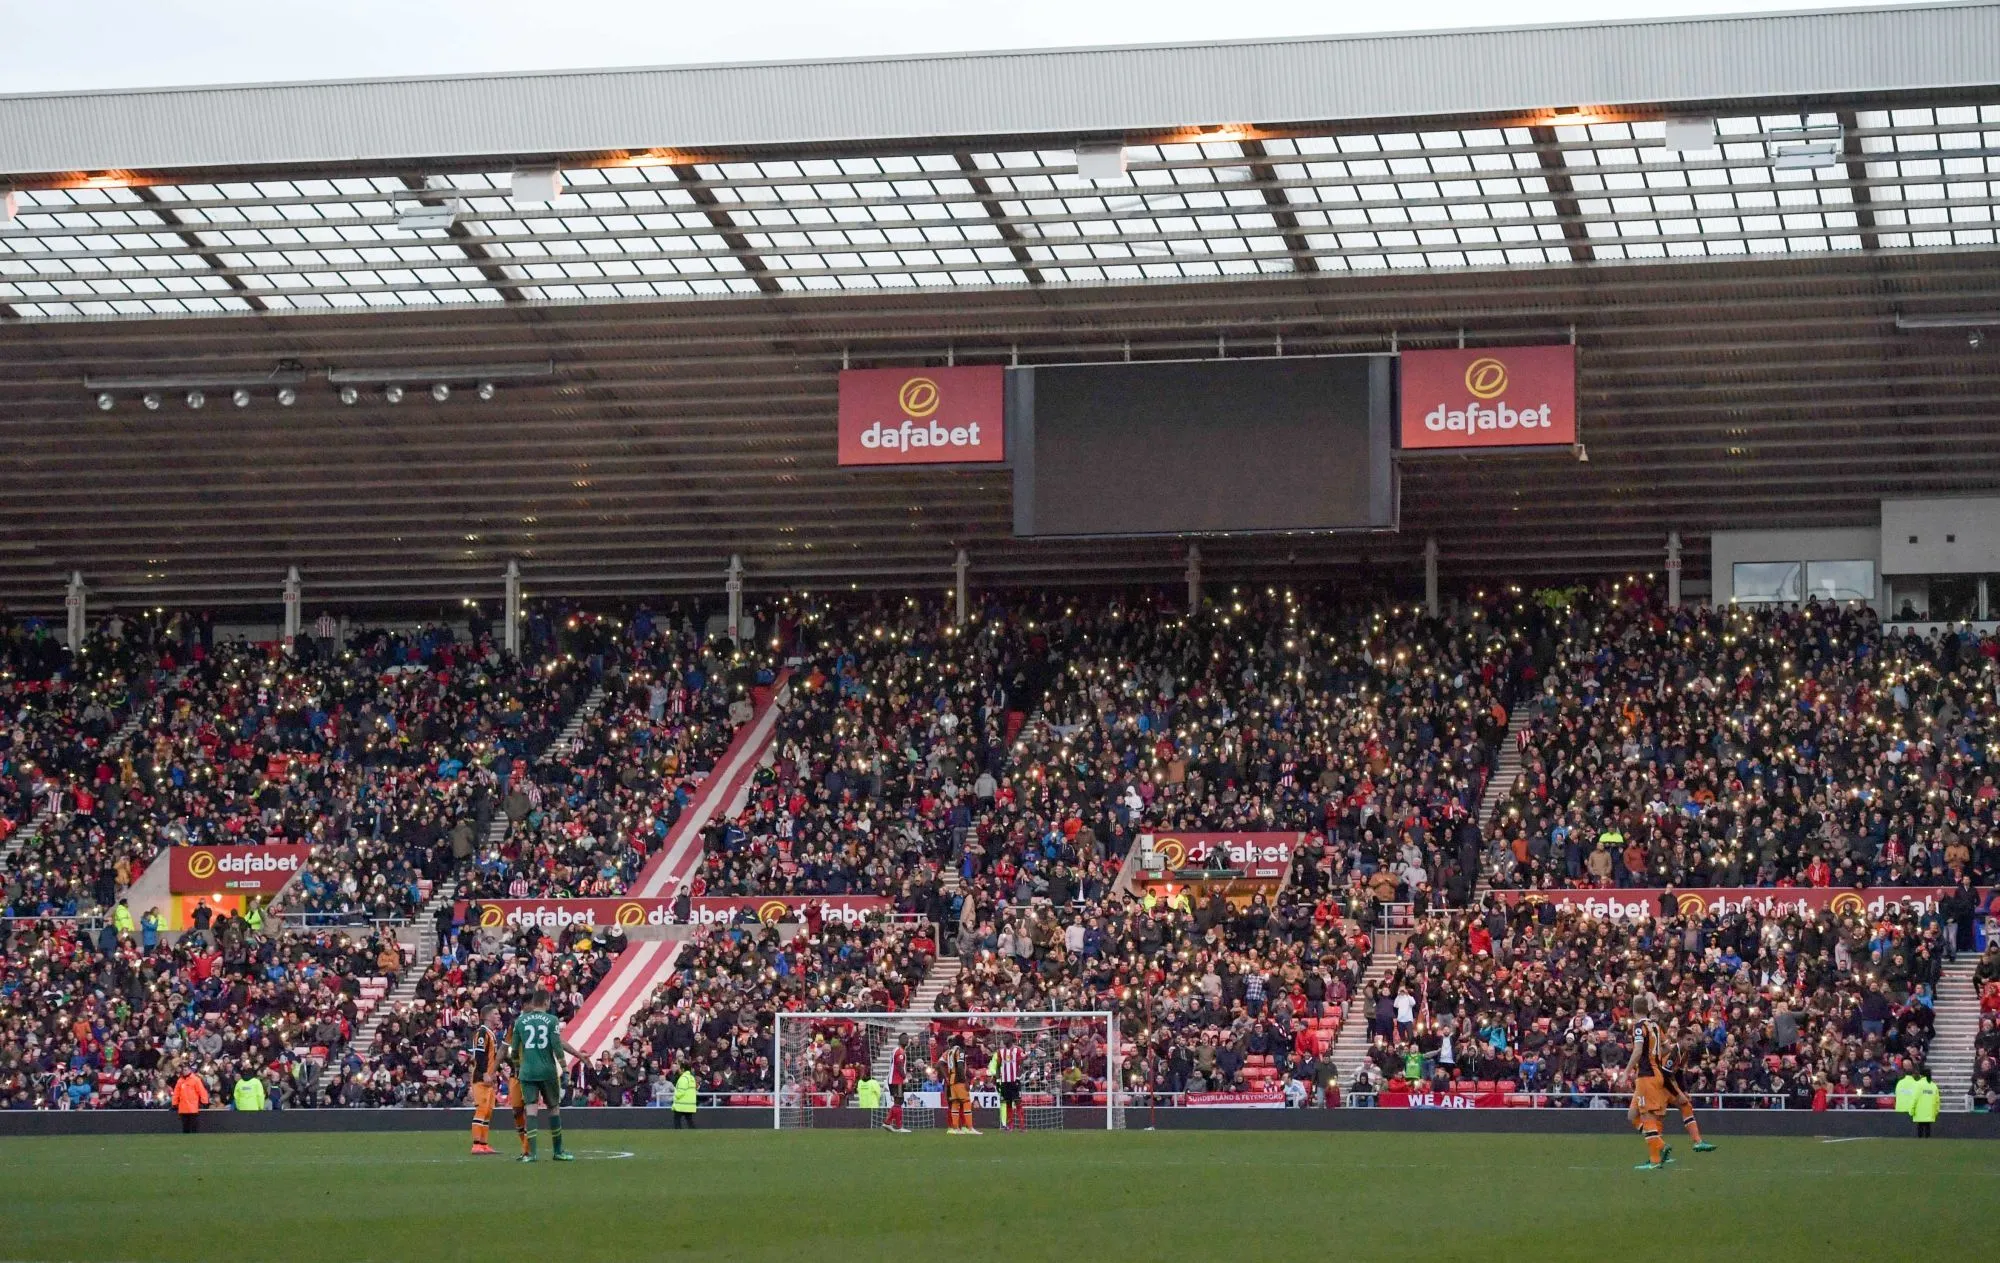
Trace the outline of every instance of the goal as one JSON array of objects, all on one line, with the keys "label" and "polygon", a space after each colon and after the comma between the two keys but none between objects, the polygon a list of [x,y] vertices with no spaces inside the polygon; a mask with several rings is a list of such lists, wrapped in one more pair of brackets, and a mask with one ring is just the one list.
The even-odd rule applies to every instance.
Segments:
[{"label": "goal", "polygon": [[[1020,1057],[1021,1117],[1032,1130],[1083,1126],[1115,1129],[1124,1126],[1120,1085],[1123,1057],[1115,1015],[1109,1011],[1061,1012],[778,1013],[775,1020],[773,1128],[871,1127],[885,1123],[891,1062],[899,1044],[907,1051],[903,1124],[914,1131],[942,1126],[946,1108],[936,1068],[955,1039],[964,1047],[973,1082],[972,1101],[984,1127],[998,1116],[999,1090],[988,1070],[990,1061],[1010,1040]],[[855,1086],[865,1067],[884,1088],[884,1109],[860,1108]]]}]

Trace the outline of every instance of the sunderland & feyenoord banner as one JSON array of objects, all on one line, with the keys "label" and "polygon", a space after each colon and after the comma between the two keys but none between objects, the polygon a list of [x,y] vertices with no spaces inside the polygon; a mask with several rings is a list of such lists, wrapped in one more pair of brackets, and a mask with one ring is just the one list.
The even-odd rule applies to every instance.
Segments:
[{"label": "sunderland & feyenoord banner", "polygon": [[171,847],[169,851],[168,889],[170,894],[202,894],[275,895],[304,867],[311,853],[309,844],[273,844],[269,845]]},{"label": "sunderland & feyenoord banner", "polygon": [[[592,929],[625,926],[678,924],[673,917],[673,900],[660,898],[552,898],[473,900],[479,925],[485,928],[552,929],[580,926]],[[877,896],[702,897],[690,899],[689,925],[732,924],[746,908],[767,924],[796,919],[799,910],[809,905],[817,906],[826,921],[853,924],[892,910],[891,900]]]},{"label": "sunderland & feyenoord banner", "polygon": [[1189,1092],[1184,1095],[1184,1104],[1189,1108],[1285,1108],[1282,1090],[1274,1090],[1262,1092]]}]

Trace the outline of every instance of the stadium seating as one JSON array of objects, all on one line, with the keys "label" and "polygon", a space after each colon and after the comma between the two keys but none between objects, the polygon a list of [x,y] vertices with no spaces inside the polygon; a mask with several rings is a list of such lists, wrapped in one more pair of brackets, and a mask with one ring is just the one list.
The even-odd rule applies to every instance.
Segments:
[{"label": "stadium seating", "polygon": [[16,859],[12,906],[23,913],[108,906],[167,845],[307,841],[316,848],[289,906],[327,921],[408,916],[421,902],[421,883],[450,869],[462,833],[472,837],[491,812],[499,772],[538,753],[582,695],[585,670],[567,657],[540,666],[502,663],[489,646],[468,648],[433,630],[410,636],[363,632],[344,650],[307,650],[288,660],[272,646],[237,643],[192,647],[189,669],[150,703],[114,767],[101,767],[87,806],[54,819]]},{"label": "stadium seating", "polygon": [[1872,921],[1860,914],[1761,916],[1753,912],[1615,921],[1529,899],[1509,907],[1496,900],[1486,909],[1437,919],[1407,940],[1392,976],[1362,993],[1378,1085],[1441,1090],[1515,1091],[1546,1092],[1553,1103],[1580,1103],[1615,1090],[1630,1057],[1631,998],[1642,986],[1664,1002],[1671,1037],[1683,1049],[1681,1081],[1690,1094],[1726,1094],[1735,1105],[1812,1107],[1815,1096],[1871,1105],[1928,1046],[1944,944],[1937,921],[1901,911]]},{"label": "stadium seating", "polygon": [[[10,714],[0,785],[9,821],[62,802],[5,872],[11,910],[58,915],[109,904],[164,844],[307,839],[316,849],[287,906],[322,923],[407,919],[447,874],[468,900],[626,894],[740,724],[747,687],[792,661],[790,702],[741,812],[705,827],[694,894],[880,894],[938,927],[960,964],[935,1009],[1114,1009],[1127,1039],[1127,1087],[1273,1093],[1295,1078],[1329,1089],[1345,1000],[1376,1035],[1361,1087],[1436,1086],[1523,1101],[1615,1091],[1627,1019],[1616,982],[1663,953],[1675,969],[1655,982],[1696,1041],[1690,1087],[1770,1099],[1870,1101],[1925,1044],[1942,934],[1971,924],[1971,907],[1873,925],[1739,917],[1664,926],[1589,921],[1537,907],[1470,912],[1481,867],[1494,887],[1990,881],[1998,855],[1988,761],[1996,644],[1990,637],[1914,640],[1853,609],[1667,611],[1643,591],[1611,586],[1493,597],[1436,622],[1407,607],[1327,604],[1273,587],[1233,592],[1200,621],[1152,599],[1036,595],[987,601],[965,629],[919,598],[779,602],[760,612],[771,648],[705,639],[691,611],[537,609],[523,663],[435,628],[277,647],[211,640],[185,615],[99,628],[74,661],[42,628],[5,627]],[[332,965],[340,997],[285,994],[287,1051],[272,1058],[304,1102],[446,1105],[463,1099],[463,1042],[483,1002],[514,1011],[536,980],[553,984],[568,1017],[623,945],[574,931],[461,943],[429,967],[365,1060],[344,1041],[388,994],[397,954]],[[752,1092],[769,1085],[754,1034],[774,1009],[907,1006],[938,945],[915,927],[826,928],[785,943],[745,928],[701,935],[610,1054],[580,1073],[593,1099],[643,1101],[681,1044],[677,1012],[701,1009],[703,1089]],[[1306,835],[1284,890],[1251,903],[1149,904],[1113,888],[1137,834],[1254,829]],[[1391,979],[1363,992],[1378,909],[1403,904],[1417,929]],[[1522,721],[1522,774],[1477,818],[1512,706]],[[554,760],[533,762],[594,682],[604,702]],[[38,930],[42,958],[90,959],[96,930]],[[153,1087],[121,1062],[88,1099],[129,1103]],[[8,1089],[44,1105],[60,1070],[39,1040],[34,1071]],[[198,948],[127,949],[161,972],[186,972]],[[2000,1095],[2000,1047],[1981,1046],[1974,1092]],[[1780,996],[1800,1034],[1783,1049],[1771,1044]],[[1427,1022],[1399,1030],[1395,995],[1408,989]],[[102,744],[128,714],[136,729],[116,753]]]},{"label": "stadium seating", "polygon": [[185,937],[171,945],[81,928],[73,921],[48,919],[14,928],[0,957],[0,1108],[143,1108],[163,1105],[176,1068],[194,1068],[220,1090],[242,1073],[259,1073],[284,1104],[315,1104],[357,1023],[385,991],[382,941],[323,934],[255,934],[230,918],[208,934]]},{"label": "stadium seating", "polygon": [[1472,889],[1477,837],[1463,836],[1490,771],[1513,685],[1515,648],[1499,625],[1475,618],[1461,631],[1441,630],[1408,613],[1328,611],[1274,589],[1240,595],[1226,615],[1201,631],[1177,612],[1146,602],[1085,606],[1056,598],[990,605],[964,634],[943,626],[941,611],[915,601],[847,613],[814,611],[805,671],[781,733],[775,775],[740,818],[714,827],[705,876],[709,890],[736,893],[889,893],[920,903],[927,870],[949,864],[983,906],[1043,899],[1092,905],[1104,896],[1136,833],[1166,828],[1335,830],[1340,857],[1305,878],[1316,887],[1339,876],[1388,873],[1386,894],[1464,904]]},{"label": "stadium seating", "polygon": [[[768,1093],[773,1086],[770,1060],[773,1014],[779,1010],[895,1011],[905,1009],[932,960],[926,928],[875,922],[854,926],[826,924],[816,934],[804,926],[788,937],[773,926],[735,927],[700,931],[677,959],[675,974],[630,1021],[624,1040],[587,1068],[587,1093],[598,1103],[647,1104],[652,1098],[652,1085],[686,1065],[694,1070],[702,1091],[714,1093]],[[849,1088],[854,1076],[834,1066],[828,1072]],[[842,1060],[847,1070],[858,1069],[859,1060]]]},{"label": "stadium seating", "polygon": [[1538,630],[1533,653],[1541,670],[1524,740],[1524,769],[1492,820],[1492,873],[1496,885],[1744,886],[1782,882],[1820,886],[1992,884],[2000,874],[2000,799],[1987,763],[1996,740],[1994,690],[2000,641],[1963,632],[1930,641],[1881,624],[1869,610],[1811,603],[1802,609],[1664,609],[1641,593],[1608,590],[1578,598]]},{"label": "stadium seating", "polygon": [[[606,652],[605,704],[586,719],[573,748],[552,762],[535,765],[509,783],[503,802],[508,826],[499,846],[482,849],[460,892],[475,898],[527,898],[605,896],[623,894],[689,801],[692,783],[710,771],[733,734],[726,665],[701,648],[688,628],[619,643]],[[654,626],[666,628],[672,620],[663,616]]]},{"label": "stadium seating", "polygon": [[465,947],[434,959],[418,982],[414,1003],[389,1014],[378,1032],[372,1056],[365,1061],[352,1057],[342,1066],[329,1103],[350,1106],[448,1106],[464,1102],[469,1086],[471,1037],[486,1006],[497,1006],[511,1023],[536,987],[547,987],[554,998],[553,1012],[567,1019],[609,965],[605,944],[576,929],[551,938],[532,929],[482,946],[468,933]]},{"label": "stadium seating", "polygon": [[1339,1032],[1341,1005],[1359,986],[1371,954],[1369,938],[1348,928],[1332,904],[1254,901],[1238,910],[1219,896],[1186,910],[1121,901],[1081,912],[1053,908],[1013,911],[980,925],[972,942],[959,942],[964,969],[935,1005],[940,1010],[1021,1009],[1109,1010],[1118,1014],[1127,1046],[1151,1053],[1127,1060],[1126,1085],[1168,1092],[1271,1090],[1285,1074],[1323,1084],[1332,1082],[1332,1064],[1320,1061]]}]

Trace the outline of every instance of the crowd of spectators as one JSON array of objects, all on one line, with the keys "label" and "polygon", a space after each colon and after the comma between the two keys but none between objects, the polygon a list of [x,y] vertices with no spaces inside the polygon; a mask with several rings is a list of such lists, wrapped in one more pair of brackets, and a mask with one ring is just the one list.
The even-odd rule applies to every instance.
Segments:
[{"label": "crowd of spectators", "polygon": [[1664,908],[1661,915],[1612,920],[1531,898],[1510,904],[1496,897],[1485,908],[1436,918],[1408,940],[1390,977],[1361,996],[1371,1039],[1370,1064],[1355,1089],[1455,1090],[1477,1083],[1577,1104],[1624,1089],[1632,1036],[1632,1000],[1644,990],[1659,998],[1668,1036],[1679,1049],[1679,1080],[1691,1095],[1725,1094],[1737,1105],[1872,1105],[1910,1065],[1923,1059],[1933,1030],[1934,996],[1947,946],[1938,918],[1910,912],[1881,916],[1734,911],[1698,916]]},{"label": "crowd of spectators", "polygon": [[364,979],[395,971],[401,960],[393,942],[334,934],[269,934],[250,931],[240,918],[230,917],[168,945],[153,929],[122,936],[108,926],[93,933],[72,920],[45,919],[13,924],[0,947],[0,1108],[140,1108],[165,1106],[175,1075],[192,1068],[220,1091],[246,1073],[265,1079],[278,1104],[324,1104],[329,1081],[353,1034]]},{"label": "crowd of spectators", "polygon": [[1496,886],[1842,886],[1992,884],[2000,875],[2000,793],[1995,786],[2000,640],[1963,630],[1930,637],[1881,624],[1868,608],[1814,603],[1796,608],[1664,608],[1640,590],[1605,589],[1574,595],[1549,617],[1533,649],[1543,673],[1531,700],[1520,774],[1491,821],[1491,872]]},{"label": "crowd of spectators", "polygon": [[1119,899],[1085,909],[1046,907],[1004,910],[959,939],[960,973],[935,1006],[944,1012],[989,1009],[1107,1011],[1116,1014],[1127,1055],[1120,1073],[1126,1086],[1167,1092],[1244,1091],[1285,1076],[1323,1090],[1334,1082],[1335,1069],[1329,1057],[1342,1007],[1359,985],[1371,957],[1370,935],[1355,930],[1334,898],[1305,902],[1290,895],[1232,900],[1216,892],[1194,901]]},{"label": "crowd of spectators", "polygon": [[[917,599],[801,611],[791,643],[801,661],[770,769],[741,815],[709,827],[702,881],[711,893],[884,894],[951,925],[963,919],[963,904],[1097,906],[1108,896],[1137,834],[1164,829],[1295,831],[1308,836],[1304,889],[1366,888],[1370,898],[1464,906],[1476,884],[1480,837],[1474,817],[1527,656],[1521,635],[1498,600],[1450,624],[1400,610],[1325,608],[1276,588],[1241,593],[1196,619],[1151,598],[1080,604],[1050,595],[987,603],[964,628]],[[948,908],[932,903],[939,885],[955,886]]]},{"label": "crowd of spectators", "polygon": [[[741,711],[733,715],[736,654],[700,637],[689,616],[642,609],[631,621],[629,635],[601,644],[603,704],[585,718],[572,746],[509,781],[503,803],[508,828],[498,846],[481,849],[460,891],[476,898],[607,897],[623,893],[662,843],[731,740]],[[752,682],[769,681],[767,668],[751,675]]]},{"label": "crowd of spectators", "polygon": [[587,673],[567,654],[520,662],[503,658],[487,639],[466,645],[441,626],[406,634],[362,632],[344,649],[324,648],[285,655],[275,645],[236,641],[191,646],[189,663],[146,705],[139,728],[121,749],[101,757],[84,790],[17,857],[9,876],[8,905],[22,914],[106,908],[166,846],[303,842],[315,849],[289,905],[329,921],[405,916],[421,904],[424,885],[468,857],[512,772],[545,746],[588,688]]},{"label": "crowd of spectators", "polygon": [[[648,1104],[657,1083],[670,1081],[684,1067],[694,1071],[700,1091],[716,1093],[769,1093],[774,1085],[771,1059],[775,1013],[834,1010],[886,1012],[906,1010],[916,988],[928,972],[937,947],[928,927],[875,920],[855,925],[832,922],[788,932],[776,926],[753,925],[702,929],[678,954],[672,975],[630,1019],[623,1040],[584,1069],[586,1099],[604,1104]],[[813,1048],[806,1071],[824,1088],[851,1087],[862,1057],[844,1041],[828,1041]]]},{"label": "crowd of spectators", "polygon": [[131,711],[144,703],[182,659],[182,620],[142,616],[129,619],[114,613],[90,629],[80,652],[72,653],[55,627],[39,619],[16,619],[0,611],[0,843],[45,810],[61,812],[92,805],[98,771],[112,736]]},{"label": "crowd of spectators", "polygon": [[[1358,1089],[1471,1082],[1579,1097],[1618,1090],[1634,979],[1644,977],[1675,1016],[1691,1090],[1793,1100],[1873,1099],[1926,1044],[1940,960],[1972,945],[1974,886],[2000,876],[1992,720],[2000,687],[2000,641],[1968,632],[1920,638],[1854,607],[1668,610],[1637,584],[1483,595],[1445,617],[1270,588],[1233,590],[1193,616],[1157,596],[990,598],[963,627],[920,598],[780,599],[759,613],[770,640],[735,641],[679,605],[617,617],[538,607],[521,658],[502,653],[489,624],[303,637],[293,650],[214,638],[212,620],[182,616],[102,621],[76,656],[33,621],[0,621],[0,830],[52,803],[59,809],[4,873],[7,909],[28,916],[107,909],[164,845],[287,841],[314,847],[287,906],[334,923],[408,917],[449,873],[468,899],[619,896],[656,852],[782,662],[793,670],[772,753],[738,814],[709,822],[690,894],[878,895],[938,926],[963,967],[938,1009],[1112,1009],[1125,1037],[1124,1082],[1171,1092],[1233,1091],[1293,1080],[1331,1097],[1330,1042],[1366,968],[1376,909],[1411,904],[1421,923],[1388,983],[1360,998],[1374,1040]],[[572,1013],[623,945],[578,931],[451,943],[363,1064],[336,1018],[355,968],[326,938],[274,959],[270,939],[112,943],[61,926],[39,928],[29,957],[93,1017],[141,977],[177,999],[136,1019],[163,1059],[208,1055],[204,1026],[222,1027],[222,1066],[260,1065],[307,1102],[429,1105],[462,1099],[471,1024],[489,1001],[511,1015],[538,982]],[[939,946],[925,931],[885,924],[702,932],[615,1051],[577,1073],[590,1100],[639,1101],[684,1062],[711,1092],[768,1087],[770,1014],[780,1009],[902,1008]],[[1481,901],[1481,871],[1502,892],[1566,886],[1937,885],[1956,887],[1939,918],[1729,917],[1591,922],[1539,902]],[[0,1052],[15,1097],[127,1102],[159,1090],[113,1037],[64,1010],[26,1017],[26,976],[9,954],[14,1038]],[[1123,895],[1121,868],[1140,833],[1244,831],[1299,834],[1288,882],[1244,902]],[[1511,708],[1525,708],[1521,774],[1478,819]],[[1987,1025],[1974,1090],[2000,1097],[2000,1040]],[[594,684],[604,700],[563,750],[547,747]],[[829,1032],[812,1073],[854,1068]],[[105,743],[127,713],[140,722],[121,749]]]},{"label": "crowd of spectators", "polygon": [[553,997],[552,1011],[566,1022],[609,968],[622,940],[606,941],[574,926],[553,937],[533,928],[483,943],[480,932],[468,926],[449,950],[433,959],[418,982],[413,1002],[388,1014],[377,1031],[371,1058],[349,1057],[340,1068],[331,1103],[347,1106],[449,1106],[465,1102],[473,1071],[470,1056],[474,1032],[487,1006],[497,1007],[510,1024],[536,988],[546,988]]}]

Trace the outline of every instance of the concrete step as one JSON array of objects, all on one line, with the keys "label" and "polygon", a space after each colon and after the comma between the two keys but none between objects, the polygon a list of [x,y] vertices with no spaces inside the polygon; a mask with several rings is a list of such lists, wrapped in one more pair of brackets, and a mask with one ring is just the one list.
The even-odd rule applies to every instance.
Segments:
[{"label": "concrete step", "polygon": [[[16,855],[54,819],[54,810],[45,807],[20,829],[15,832],[0,849],[0,871],[4,871],[11,866]],[[115,754],[125,746],[143,725],[151,702],[136,708],[124,722],[107,740],[103,748],[104,755]],[[171,673],[161,691],[177,686],[186,676],[188,668],[182,667]]]},{"label": "concrete step", "polygon": [[[1483,833],[1489,829],[1495,811],[1511,790],[1512,785],[1524,766],[1521,750],[1521,736],[1530,720],[1529,707],[1524,703],[1515,706],[1509,713],[1508,726],[1499,751],[1494,771],[1482,795],[1476,820]],[[1475,882],[1475,893],[1483,893],[1490,889],[1484,856],[1482,854]]]},{"label": "concrete step", "polygon": [[[939,955],[922,981],[912,994],[909,1009],[910,1017],[889,1022],[886,1026],[891,1035],[918,1034],[928,1027],[928,1018],[922,1015],[932,1012],[938,997],[946,992],[956,981],[961,971],[961,964],[955,956]],[[872,1066],[874,1077],[883,1082],[888,1080],[895,1043],[894,1038],[885,1038],[878,1050]]]},{"label": "concrete step", "polygon": [[1365,972],[1355,992],[1343,1008],[1341,1026],[1330,1055],[1336,1070],[1338,1084],[1344,1091],[1366,1058],[1370,1045],[1368,1025],[1371,1014],[1361,1011],[1368,986],[1382,984],[1393,973],[1397,963],[1397,955],[1389,952],[1378,952]]},{"label": "concrete step", "polygon": [[[416,990],[436,955],[435,919],[438,911],[455,903],[459,883],[455,877],[438,884],[412,921],[418,932],[416,945],[401,973],[396,977],[387,997],[368,1015],[352,1041],[354,1050],[365,1059],[371,1055],[380,1029],[390,1014],[406,1008],[414,1001]],[[535,761],[537,766],[552,764],[572,753],[584,725],[603,705],[605,695],[601,684],[586,696],[544,753]],[[505,841],[508,824],[504,811],[498,811],[483,840],[492,847]]]},{"label": "concrete step", "polygon": [[1969,1108],[1968,1096],[1976,1060],[1975,1045],[1981,1014],[1971,979],[1978,962],[1969,955],[1945,965],[1936,990],[1932,1042],[1926,1058],[1941,1091],[1943,1109],[1961,1112]]}]

